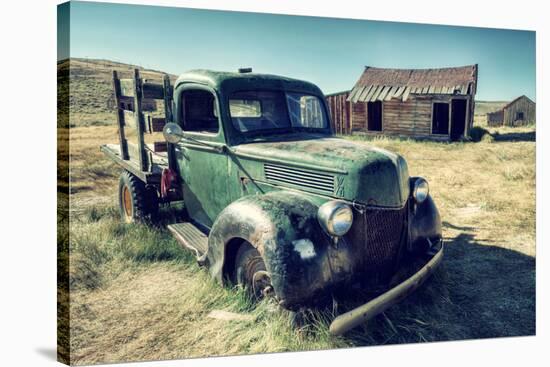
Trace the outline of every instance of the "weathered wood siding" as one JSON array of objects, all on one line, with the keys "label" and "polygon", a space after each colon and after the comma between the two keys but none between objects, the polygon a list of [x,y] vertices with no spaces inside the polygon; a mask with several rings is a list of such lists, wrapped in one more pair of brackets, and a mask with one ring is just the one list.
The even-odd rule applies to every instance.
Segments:
[{"label": "weathered wood siding", "polygon": [[504,112],[503,110],[499,110],[491,113],[487,113],[487,125],[490,126],[501,126],[503,123],[504,116]]},{"label": "weathered wood siding", "polygon": [[[513,103],[503,109],[504,117],[503,121],[504,125],[509,126],[516,126],[523,125],[531,123],[535,123],[536,117],[536,106],[534,102],[525,97],[521,97]],[[523,119],[519,120],[517,118],[517,113],[523,113]]]},{"label": "weathered wood siding", "polygon": [[[457,97],[446,95],[410,95],[406,101],[396,98],[383,102],[382,109],[382,131],[369,131],[367,126],[368,107],[368,103],[362,102],[352,104],[352,132],[359,132],[369,134],[407,136],[422,138],[430,138],[440,140],[448,139],[449,135],[432,134],[432,107],[435,102],[451,103],[452,99]],[[468,106],[466,126],[468,131],[471,126],[471,105],[472,99],[469,97],[465,97],[469,102]]]},{"label": "weathered wood siding", "polygon": [[423,96],[411,96],[404,102],[399,99],[394,99],[383,102],[383,110],[382,133],[390,135],[405,135],[415,137],[422,137],[429,136],[431,131],[431,125],[432,103],[431,99]]},{"label": "weathered wood siding", "polygon": [[352,114],[351,113],[352,123],[352,131],[367,131],[367,120],[366,107],[366,103],[362,102],[358,103],[353,103],[351,108]]},{"label": "weathered wood siding", "polygon": [[351,103],[346,101],[347,97],[349,96],[349,92],[341,92],[343,93],[332,94],[326,96],[327,104],[329,108],[329,112],[330,114],[332,127],[334,132],[340,134],[351,134]]}]

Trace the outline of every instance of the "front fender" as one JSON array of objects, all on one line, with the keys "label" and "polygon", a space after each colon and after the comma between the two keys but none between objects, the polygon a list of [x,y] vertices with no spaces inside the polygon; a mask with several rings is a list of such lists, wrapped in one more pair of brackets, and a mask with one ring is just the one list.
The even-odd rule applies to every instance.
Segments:
[{"label": "front fender", "polygon": [[442,224],[439,212],[430,194],[422,203],[412,205],[410,216],[408,249],[413,252],[425,252],[429,250],[432,243],[442,238]]},{"label": "front fender", "polygon": [[259,251],[265,261],[266,269],[270,273],[272,285],[279,300],[287,307],[305,300],[318,289],[324,288],[330,279],[327,251],[330,247],[330,239],[322,230],[317,219],[318,206],[306,197],[297,193],[286,191],[279,191],[261,195],[253,195],[244,197],[231,204],[220,213],[213,226],[209,236],[209,247],[207,255],[212,276],[223,284],[225,280],[224,265],[228,259],[227,252],[228,244],[236,238],[246,240]]}]

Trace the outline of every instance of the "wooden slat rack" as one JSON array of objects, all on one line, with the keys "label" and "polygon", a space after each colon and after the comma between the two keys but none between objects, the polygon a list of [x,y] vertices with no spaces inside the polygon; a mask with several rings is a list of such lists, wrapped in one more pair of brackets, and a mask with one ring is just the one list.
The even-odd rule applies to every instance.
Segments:
[{"label": "wooden slat rack", "polygon": [[[151,134],[161,132],[167,122],[173,121],[172,108],[173,87],[171,86],[169,76],[165,74],[161,83],[141,78],[138,69],[134,69],[133,78],[123,79],[119,78],[117,71],[113,71],[112,77],[115,101],[119,140],[119,144],[107,144],[101,146],[101,150],[110,158],[146,183],[158,185],[164,168],[170,168],[177,172],[174,147],[164,141],[156,141],[151,144],[145,144],[145,134]],[[164,116],[153,115],[159,100],[164,104]],[[137,137],[137,143],[129,142],[127,137],[128,129],[134,129]]]}]

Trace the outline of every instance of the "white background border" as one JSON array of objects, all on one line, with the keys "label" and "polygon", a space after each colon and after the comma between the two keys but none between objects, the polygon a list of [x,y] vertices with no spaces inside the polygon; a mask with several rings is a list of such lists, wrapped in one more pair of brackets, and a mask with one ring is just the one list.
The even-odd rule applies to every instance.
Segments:
[{"label": "white background border", "polygon": [[[0,324],[0,365],[19,366],[55,365],[56,331],[56,106],[56,0],[34,1],[3,1],[0,21],[2,78],[0,89],[2,105],[1,137],[0,258],[1,263]],[[548,253],[544,247],[549,237],[549,226],[543,223],[548,207],[548,170],[543,167],[549,148],[543,143],[548,140],[547,110],[543,103],[548,99],[543,92],[549,87],[548,74],[544,74],[543,68],[548,69],[549,21],[544,3],[530,0],[487,2],[465,0],[452,2],[396,0],[376,2],[341,0],[331,2],[276,0],[248,1],[151,0],[147,1],[116,1],[129,3],[336,17],[537,30],[537,311],[537,336],[469,341],[358,348],[340,350],[142,363],[141,366],[249,366],[261,364],[265,366],[298,365],[378,365],[415,364],[445,366],[492,365],[540,365],[549,359],[548,317],[544,310],[548,310]]]}]

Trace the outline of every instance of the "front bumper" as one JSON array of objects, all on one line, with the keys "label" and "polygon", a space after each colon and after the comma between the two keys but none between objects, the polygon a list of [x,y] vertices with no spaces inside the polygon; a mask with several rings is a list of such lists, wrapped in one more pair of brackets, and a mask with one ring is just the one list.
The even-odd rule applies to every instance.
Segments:
[{"label": "front bumper", "polygon": [[340,335],[383,312],[391,306],[405,298],[413,292],[425,282],[431,275],[441,262],[443,257],[443,242],[441,242],[440,250],[416,273],[401,283],[365,304],[338,316],[334,319],[330,326],[330,331],[331,335]]}]

